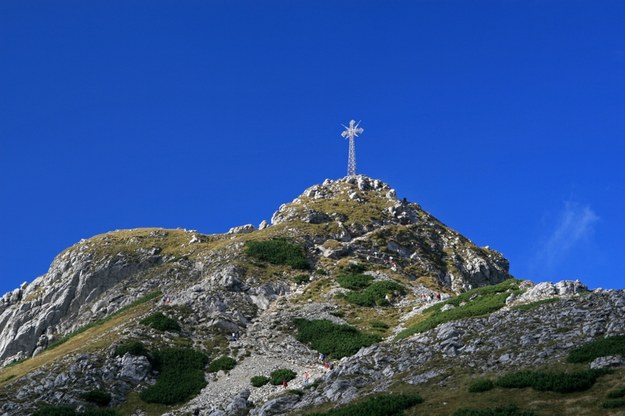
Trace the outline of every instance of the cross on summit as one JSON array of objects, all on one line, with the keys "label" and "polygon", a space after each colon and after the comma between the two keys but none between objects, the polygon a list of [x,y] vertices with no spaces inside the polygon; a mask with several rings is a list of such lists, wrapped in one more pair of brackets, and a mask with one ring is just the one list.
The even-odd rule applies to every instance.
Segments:
[{"label": "cross on summit", "polygon": [[346,130],[341,133],[341,136],[349,139],[348,173],[346,174],[349,176],[356,176],[356,166],[355,147],[355,143],[354,138],[359,136],[364,130],[363,128],[359,127],[360,121],[356,124],[355,120],[350,120],[349,127],[344,125],[343,126]]}]

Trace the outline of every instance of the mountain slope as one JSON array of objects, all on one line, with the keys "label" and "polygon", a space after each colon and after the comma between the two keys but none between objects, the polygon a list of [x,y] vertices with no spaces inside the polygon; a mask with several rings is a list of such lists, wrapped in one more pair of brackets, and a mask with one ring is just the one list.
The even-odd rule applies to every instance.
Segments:
[{"label": "mountain slope", "polygon": [[[47,274],[3,297],[0,309],[0,357],[6,366],[0,370],[0,398],[6,415],[28,414],[45,404],[87,406],[86,393],[102,389],[120,414],[282,414],[355,401],[372,393],[422,390],[433,393],[444,383],[461,389],[473,377],[521,368],[561,365],[569,350],[598,336],[624,333],[625,299],[620,291],[588,293],[578,281],[539,285],[510,279],[507,259],[490,248],[480,248],[414,204],[397,198],[395,191],[381,181],[358,175],[313,186],[274,213],[271,225],[234,227],[228,234],[208,235],[186,230],[141,229],[117,231],[84,240],[57,256]],[[165,387],[168,371],[167,354],[189,354],[191,350],[206,354],[211,361],[226,355],[237,361],[233,369],[218,371],[224,360],[211,364],[217,370],[189,384],[191,390],[174,404],[147,403],[147,392],[176,390],[194,370],[184,370],[170,387]],[[288,387],[303,391],[284,395],[282,386],[251,387],[250,377],[266,376],[283,367],[298,373]],[[432,414],[449,414],[453,409],[426,403]],[[318,352],[325,352],[332,369],[318,363]],[[612,383],[607,375],[599,383]]]}]

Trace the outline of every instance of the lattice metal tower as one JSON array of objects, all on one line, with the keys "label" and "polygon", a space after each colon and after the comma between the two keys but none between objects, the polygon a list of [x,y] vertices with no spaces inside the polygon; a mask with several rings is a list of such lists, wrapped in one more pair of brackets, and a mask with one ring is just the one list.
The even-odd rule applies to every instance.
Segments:
[{"label": "lattice metal tower", "polygon": [[346,174],[349,176],[356,176],[356,164],[355,147],[355,143],[354,138],[359,136],[365,129],[359,127],[360,121],[357,124],[354,119],[349,122],[349,127],[344,125],[343,126],[346,130],[341,133],[341,136],[349,139],[348,173]]}]

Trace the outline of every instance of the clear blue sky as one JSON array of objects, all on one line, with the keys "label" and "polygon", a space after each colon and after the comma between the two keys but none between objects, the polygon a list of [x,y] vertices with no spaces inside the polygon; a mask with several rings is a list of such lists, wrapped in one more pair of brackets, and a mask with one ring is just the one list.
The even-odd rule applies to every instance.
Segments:
[{"label": "clear blue sky", "polygon": [[625,184],[625,2],[621,0],[383,1],[344,0],[56,1],[2,0],[0,4],[0,293],[45,273],[55,255],[81,239],[116,229],[143,227],[189,228],[208,233],[223,233],[233,226],[269,219],[280,204],[291,200],[310,185],[346,175],[347,147],[339,124],[361,118],[365,132],[357,141],[358,172],[381,179],[478,244],[498,248],[510,261],[513,275],[538,281],[579,278],[592,287],[624,288]]}]

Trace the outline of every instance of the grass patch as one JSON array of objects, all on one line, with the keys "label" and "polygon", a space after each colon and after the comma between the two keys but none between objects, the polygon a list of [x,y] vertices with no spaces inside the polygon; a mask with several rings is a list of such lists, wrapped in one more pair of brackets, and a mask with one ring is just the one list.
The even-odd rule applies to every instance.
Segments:
[{"label": "grass patch", "polygon": [[283,368],[273,371],[270,375],[270,381],[272,385],[281,385],[285,381],[290,381],[294,379],[298,374],[291,369]]},{"label": "grass patch", "polygon": [[265,376],[255,376],[250,379],[252,386],[257,387],[261,387],[268,383],[270,380],[270,378]]},{"label": "grass patch", "polygon": [[203,387],[207,384],[204,378],[204,368],[208,361],[208,357],[204,354],[194,350],[183,348],[169,348],[153,352],[153,365],[160,373],[159,377],[156,384],[149,387],[140,394],[142,400],[149,403],[157,403],[169,405],[186,401],[200,392]]},{"label": "grass patch", "polygon": [[620,335],[603,338],[600,338],[585,344],[570,351],[566,361],[573,363],[580,363],[589,362],[599,357],[617,355],[625,355],[625,335]]},{"label": "grass patch", "polygon": [[375,320],[370,322],[370,325],[373,330],[382,331],[382,332],[387,330],[388,328],[389,330],[389,325],[381,321],[380,321]]},{"label": "grass patch", "polygon": [[235,367],[236,363],[235,359],[227,356],[223,356],[216,359],[211,362],[208,367],[208,372],[214,373],[220,371],[226,372],[231,370]]},{"label": "grass patch", "polygon": [[607,398],[612,399],[621,398],[625,397],[625,387],[624,387],[614,390],[608,392],[607,397]]},{"label": "grass patch", "polygon": [[607,400],[603,402],[602,402],[601,406],[604,408],[609,409],[625,407],[625,399],[613,399],[611,400]]},{"label": "grass patch", "polygon": [[[402,331],[397,335],[396,339],[402,339],[410,336],[416,333],[424,332],[433,328],[443,323],[457,320],[486,315],[501,309],[505,305],[505,301],[511,293],[520,293],[518,286],[518,280],[514,279],[509,279],[496,285],[487,286],[471,290],[449,300],[442,302],[424,310],[426,318]],[[447,304],[453,305],[455,308],[445,311],[441,311],[441,308]]]},{"label": "grass patch", "polygon": [[337,359],[355,354],[360,348],[369,346],[382,340],[378,335],[363,334],[355,328],[348,325],[339,325],[327,320],[315,320],[311,321],[304,319],[296,319],[294,322],[297,328],[297,333],[296,338],[301,342],[307,344],[317,351],[322,353],[329,357]]},{"label": "grass patch", "polygon": [[358,290],[366,288],[370,285],[373,280],[373,277],[367,275],[361,274],[344,274],[337,277],[337,282],[341,287],[352,290]]},{"label": "grass patch", "polygon": [[180,331],[181,327],[177,321],[164,315],[162,312],[155,312],[149,316],[139,322],[142,324],[148,326],[159,331]]},{"label": "grass patch", "polygon": [[134,356],[148,356],[148,351],[142,342],[138,341],[128,341],[116,347],[114,352],[114,356],[122,356],[128,353]]},{"label": "grass patch", "polygon": [[536,414],[531,411],[518,409],[515,405],[510,405],[508,406],[498,407],[482,409],[465,409],[467,408],[460,409],[454,412],[452,416],[533,416]]},{"label": "grass patch", "polygon": [[275,239],[260,241],[250,241],[246,242],[245,249],[246,254],[253,258],[276,265],[287,265],[295,269],[305,270],[311,268],[307,260],[304,248],[300,245],[290,242],[284,238],[273,238]]},{"label": "grass patch", "polygon": [[159,291],[155,291],[141,297],[135,301],[106,317],[88,324],[66,335],[48,346],[47,350],[53,349],[63,344],[72,338],[94,327],[100,326],[105,323],[129,310],[156,298],[161,296],[163,292]]},{"label": "grass patch", "polygon": [[547,298],[549,299],[545,299],[525,304],[518,305],[513,307],[512,309],[517,310],[526,311],[534,309],[542,305],[547,304],[558,302],[561,299],[557,298]]},{"label": "grass patch", "polygon": [[488,379],[481,379],[483,380],[478,380],[469,385],[468,391],[471,393],[476,393],[488,391],[493,389],[494,388],[494,384],[492,380]]},{"label": "grass patch", "polygon": [[81,398],[88,402],[93,403],[97,405],[102,407],[106,406],[110,403],[112,398],[110,393],[102,390],[92,390],[81,394]]},{"label": "grass patch", "polygon": [[312,413],[311,416],[394,416],[404,415],[404,410],[423,402],[423,400],[419,395],[413,394],[409,395],[401,394],[389,394],[379,396],[371,397],[361,402],[347,405],[321,413]]},{"label": "grass patch", "polygon": [[399,294],[403,295],[406,294],[406,290],[404,286],[396,282],[387,280],[383,281],[378,281],[373,283],[363,290],[345,294],[345,299],[349,302],[359,306],[373,307],[378,306],[387,306],[390,304],[386,297],[390,294],[394,295]]},{"label": "grass patch", "polygon": [[609,372],[605,370],[592,369],[568,373],[562,372],[520,371],[507,374],[499,378],[495,383],[498,387],[509,388],[520,388],[531,387],[535,390],[540,391],[550,391],[560,393],[568,393],[584,391],[591,388],[599,377]]}]

